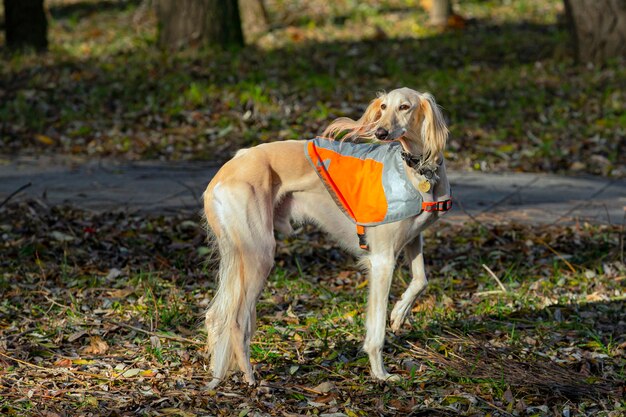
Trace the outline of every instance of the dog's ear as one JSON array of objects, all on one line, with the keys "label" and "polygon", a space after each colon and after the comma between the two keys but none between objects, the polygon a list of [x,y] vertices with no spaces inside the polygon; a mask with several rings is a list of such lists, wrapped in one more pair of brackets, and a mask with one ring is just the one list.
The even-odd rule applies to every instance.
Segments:
[{"label": "dog's ear", "polygon": [[374,131],[373,127],[381,116],[381,110],[380,108],[382,101],[380,97],[375,99],[369,104],[361,118],[356,121],[346,117],[341,117],[333,121],[324,131],[322,136],[328,138],[346,140],[350,139],[367,138],[371,139],[374,138]]},{"label": "dog's ear", "polygon": [[448,135],[448,129],[442,113],[433,96],[427,92],[420,94],[420,105],[423,117],[421,131],[424,149],[425,158],[433,162],[440,162]]},{"label": "dog's ear", "polygon": [[382,97],[377,97],[376,99],[372,100],[359,120],[360,124],[367,129],[369,129],[370,125],[378,121],[382,115],[381,111]]}]

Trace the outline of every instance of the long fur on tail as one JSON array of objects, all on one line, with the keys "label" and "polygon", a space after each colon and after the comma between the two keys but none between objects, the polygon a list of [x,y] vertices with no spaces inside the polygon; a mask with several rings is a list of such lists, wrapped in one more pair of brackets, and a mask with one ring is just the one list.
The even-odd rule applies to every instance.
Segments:
[{"label": "long fur on tail", "polygon": [[267,276],[272,266],[275,242],[271,228],[271,219],[262,218],[267,211],[257,210],[242,202],[254,201],[256,191],[249,183],[241,181],[223,185],[217,184],[210,195],[205,195],[205,211],[209,225],[213,228],[219,251],[220,260],[217,291],[206,313],[207,347],[211,357],[211,369],[214,379],[210,385],[216,386],[234,364],[238,365],[248,383],[254,383],[253,370],[250,361],[250,341],[255,330],[256,312],[256,301],[262,290]]},{"label": "long fur on tail", "polygon": [[237,319],[237,314],[243,295],[238,276],[243,266],[234,244],[227,235],[220,238],[216,238],[220,255],[219,270],[217,276],[218,285],[216,293],[207,310],[206,314],[207,350],[211,355],[211,369],[215,378],[222,378],[232,365],[234,358],[230,329]]}]

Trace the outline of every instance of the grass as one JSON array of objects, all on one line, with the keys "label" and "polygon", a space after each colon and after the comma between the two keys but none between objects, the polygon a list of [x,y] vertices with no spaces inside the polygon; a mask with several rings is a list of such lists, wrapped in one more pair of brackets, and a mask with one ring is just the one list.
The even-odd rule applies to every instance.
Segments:
[{"label": "grass", "polygon": [[156,21],[149,13],[141,23],[133,24],[138,2],[91,2],[69,6],[51,2],[51,51],[45,56],[4,54],[0,77],[0,141],[9,155],[46,152],[142,159],[198,159],[225,160],[238,148],[275,140],[311,138],[337,116],[358,117],[375,92],[405,85],[434,93],[450,121],[452,135],[446,156],[454,169],[496,171],[505,170],[595,174],[620,177],[624,175],[624,128],[626,100],[623,89],[626,73],[623,61],[614,61],[601,68],[576,65],[569,59],[568,36],[562,24],[562,0],[527,0],[512,2],[471,0],[459,3],[458,11],[471,21],[464,30],[441,32],[426,26],[427,16],[413,1],[404,0],[332,3],[277,0],[267,3],[275,29],[241,51],[222,52],[202,50],[165,55],[154,46]]},{"label": "grass", "polygon": [[[314,229],[307,228],[297,237],[278,241],[277,262],[258,305],[258,328],[251,351],[260,386],[248,388],[237,373],[215,392],[205,389],[210,377],[203,351],[202,314],[214,292],[214,270],[205,263],[204,233],[195,216],[150,217],[117,213],[95,214],[67,208],[50,208],[33,201],[1,208],[2,251],[0,283],[0,410],[6,415],[85,413],[116,415],[241,415],[254,412],[265,415],[342,413],[346,415],[547,415],[554,414],[620,416],[626,411],[623,394],[625,370],[624,279],[626,272],[619,248],[620,228],[604,226],[526,227],[509,223],[486,231],[484,226],[443,224],[425,234],[430,283],[399,335],[388,334],[384,357],[389,370],[404,376],[399,384],[381,384],[370,380],[368,358],[362,350],[367,283],[355,264]],[[409,279],[406,268],[398,269],[390,297],[396,301]],[[507,292],[494,292],[498,287],[480,265],[488,264],[506,286]],[[568,259],[571,269],[559,257]]]}]

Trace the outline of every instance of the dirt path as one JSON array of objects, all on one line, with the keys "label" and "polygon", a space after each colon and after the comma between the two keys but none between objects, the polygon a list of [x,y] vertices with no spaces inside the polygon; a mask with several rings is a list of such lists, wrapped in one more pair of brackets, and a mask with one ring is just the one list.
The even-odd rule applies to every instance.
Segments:
[{"label": "dirt path", "polygon": [[[162,162],[156,161],[134,162],[106,160],[86,160],[63,157],[21,157],[17,159],[0,158],[0,202],[22,187],[31,184],[12,197],[12,201],[27,198],[37,198],[51,205],[68,204],[81,208],[100,211],[115,210],[146,211],[156,213],[170,213],[182,210],[200,211],[202,192],[218,167],[207,162]],[[578,177],[521,173],[450,172],[455,204],[453,211],[447,216],[448,221],[461,222],[476,219],[482,222],[493,223],[512,220],[534,224],[566,223],[578,220],[600,223],[623,224],[626,205],[626,180],[610,179],[598,177]]]}]

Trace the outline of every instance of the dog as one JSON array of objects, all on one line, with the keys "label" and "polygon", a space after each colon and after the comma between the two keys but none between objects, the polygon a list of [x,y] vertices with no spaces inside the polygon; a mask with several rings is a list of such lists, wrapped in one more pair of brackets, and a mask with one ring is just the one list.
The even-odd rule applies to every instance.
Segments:
[{"label": "dog", "polygon": [[[422,231],[438,219],[443,211],[423,210],[417,215],[397,221],[364,228],[364,235],[355,234],[355,222],[343,212],[320,179],[315,166],[305,157],[307,141],[290,140],[263,144],[240,151],[218,171],[203,193],[204,215],[220,254],[217,291],[206,313],[207,349],[211,357],[212,379],[209,384],[210,389],[216,387],[231,367],[238,366],[248,384],[255,384],[255,379],[250,359],[250,342],[256,328],[256,304],[274,263],[275,241],[274,230],[287,234],[293,233],[292,223],[312,222],[320,227],[345,249],[357,256],[368,273],[369,284],[364,349],[368,353],[373,378],[384,381],[399,380],[399,376],[388,373],[383,363],[382,352],[384,343],[388,300],[393,271],[399,254],[403,251],[410,268],[412,277],[409,285],[393,309],[390,318],[391,328],[395,333],[401,328],[419,294],[425,289],[427,281],[424,263]],[[344,143],[368,141],[389,144],[400,144],[406,161],[402,169],[415,189],[432,187],[426,199],[432,200],[431,205],[451,196],[443,158],[448,130],[442,114],[432,95],[401,87],[388,93],[382,93],[370,103],[360,119],[338,118],[328,126],[321,136]]]}]

